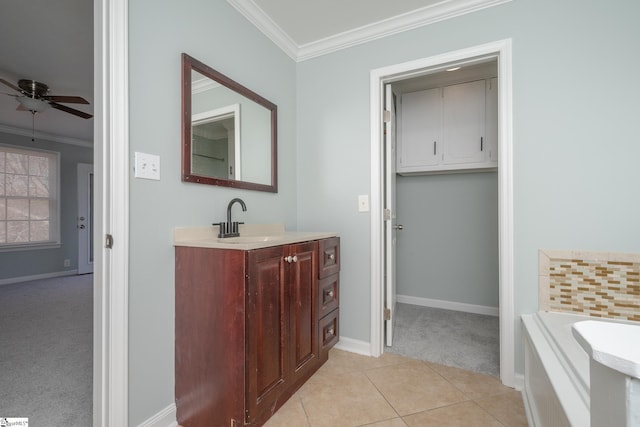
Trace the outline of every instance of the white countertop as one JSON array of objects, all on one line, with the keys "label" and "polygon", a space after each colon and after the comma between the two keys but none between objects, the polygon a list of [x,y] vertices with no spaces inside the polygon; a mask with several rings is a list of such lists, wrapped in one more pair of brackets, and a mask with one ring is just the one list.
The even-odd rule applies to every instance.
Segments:
[{"label": "white countertop", "polygon": [[640,379],[640,326],[587,320],[575,323],[573,327],[573,335],[589,356],[598,362],[625,375]]},{"label": "white countertop", "polygon": [[226,249],[243,250],[249,250],[321,239],[338,236],[336,232],[303,232],[285,231],[283,224],[240,224],[239,229],[240,237],[222,238],[217,237],[219,230],[217,226],[201,227],[179,227],[174,229],[174,246],[179,246]]}]

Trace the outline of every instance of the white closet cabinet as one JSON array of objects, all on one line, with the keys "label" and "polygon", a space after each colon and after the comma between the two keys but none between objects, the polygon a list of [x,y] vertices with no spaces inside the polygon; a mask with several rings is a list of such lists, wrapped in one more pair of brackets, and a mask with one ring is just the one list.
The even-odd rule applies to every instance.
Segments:
[{"label": "white closet cabinet", "polygon": [[402,94],[398,140],[397,172],[401,174],[417,174],[447,171],[487,168],[496,168],[497,162],[497,84],[487,79],[422,91]]}]

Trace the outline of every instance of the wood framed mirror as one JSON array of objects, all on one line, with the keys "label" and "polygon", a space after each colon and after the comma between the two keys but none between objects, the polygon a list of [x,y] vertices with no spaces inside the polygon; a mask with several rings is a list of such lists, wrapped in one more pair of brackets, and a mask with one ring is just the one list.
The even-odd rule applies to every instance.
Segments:
[{"label": "wood framed mirror", "polygon": [[256,93],[187,54],[182,53],[182,181],[196,183],[270,192],[277,192],[277,106]]}]

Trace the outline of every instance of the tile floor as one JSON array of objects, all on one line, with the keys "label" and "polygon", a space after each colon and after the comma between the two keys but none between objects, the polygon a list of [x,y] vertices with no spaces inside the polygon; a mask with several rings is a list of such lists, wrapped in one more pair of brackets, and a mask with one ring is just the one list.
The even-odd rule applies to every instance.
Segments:
[{"label": "tile floor", "polygon": [[494,377],[451,367],[410,359],[402,356],[386,353],[379,359],[333,349],[326,364],[303,385],[263,427],[353,427],[360,426],[383,427],[444,426],[527,426],[526,418],[521,393],[503,385]]}]

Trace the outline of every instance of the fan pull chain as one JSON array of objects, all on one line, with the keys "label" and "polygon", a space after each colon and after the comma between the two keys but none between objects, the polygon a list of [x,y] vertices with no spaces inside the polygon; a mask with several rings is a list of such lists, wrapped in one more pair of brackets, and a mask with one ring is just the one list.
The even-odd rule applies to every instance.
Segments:
[{"label": "fan pull chain", "polygon": [[36,112],[32,111],[32,142],[36,141],[35,140],[35,113]]}]

